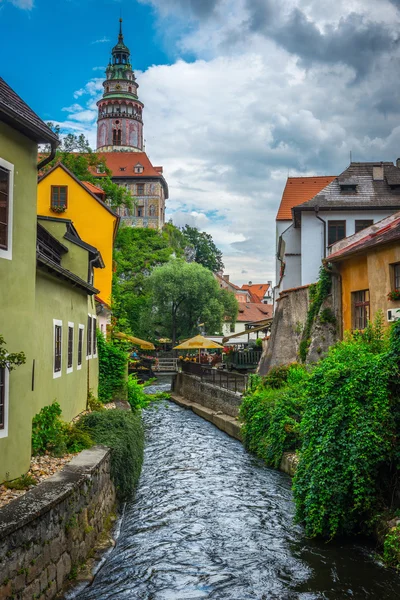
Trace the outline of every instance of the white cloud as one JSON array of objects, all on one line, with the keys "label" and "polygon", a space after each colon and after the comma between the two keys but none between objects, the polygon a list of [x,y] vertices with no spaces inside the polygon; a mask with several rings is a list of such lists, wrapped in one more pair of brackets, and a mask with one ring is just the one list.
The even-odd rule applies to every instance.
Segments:
[{"label": "white cloud", "polygon": [[[6,0],[4,1],[8,2],[17,7],[24,10],[31,10],[34,6],[34,1],[32,0]],[[1,3],[2,0],[0,0],[0,5]]]},{"label": "white cloud", "polygon": [[[207,0],[193,17],[199,20],[199,27],[183,28],[178,38],[179,48],[189,49],[202,58],[189,62],[179,58],[170,65],[154,66],[137,75],[140,86],[140,96],[144,103],[146,149],[153,164],[163,164],[170,191],[166,214],[178,225],[194,225],[211,233],[216,244],[223,250],[226,269],[234,282],[267,281],[274,277],[275,217],[287,175],[337,174],[348,166],[350,149],[354,160],[394,160],[399,153],[400,130],[399,84],[393,74],[400,59],[399,52],[377,54],[376,60],[362,78],[355,80],[354,66],[342,62],[306,64],[270,37],[246,30],[245,40],[241,36],[241,28],[245,26],[249,0]],[[397,26],[398,14],[389,0],[381,0],[379,12],[372,0],[339,0],[333,5],[325,0],[283,0],[282,5],[287,12],[296,5],[312,16],[318,28],[335,27],[340,20],[357,11],[389,26]],[[102,78],[94,78],[73,95],[80,101],[67,108],[68,119],[59,125],[64,129],[86,134],[94,147],[96,135],[96,101],[102,92]],[[162,10],[167,17],[169,6],[183,5],[183,0],[163,0]],[[162,0],[152,0],[154,6]],[[225,7],[225,19],[220,18]]]},{"label": "white cloud", "polygon": [[103,37],[92,42],[92,44],[107,43],[111,41],[110,38],[103,36],[105,37]]}]

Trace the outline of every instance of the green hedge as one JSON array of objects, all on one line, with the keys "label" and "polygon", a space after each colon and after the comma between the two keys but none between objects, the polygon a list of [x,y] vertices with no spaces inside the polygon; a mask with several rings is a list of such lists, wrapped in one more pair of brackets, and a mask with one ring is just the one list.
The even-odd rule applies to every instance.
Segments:
[{"label": "green hedge", "polygon": [[111,448],[111,475],[116,488],[118,499],[122,501],[129,499],[139,479],[143,459],[144,445],[144,433],[140,414],[127,411],[115,410],[94,412],[84,416],[78,423],[78,427],[89,434],[96,444],[102,444]]}]

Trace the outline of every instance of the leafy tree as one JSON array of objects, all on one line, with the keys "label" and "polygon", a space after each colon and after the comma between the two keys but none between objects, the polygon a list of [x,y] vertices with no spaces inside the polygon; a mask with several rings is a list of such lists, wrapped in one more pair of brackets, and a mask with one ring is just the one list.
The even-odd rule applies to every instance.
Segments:
[{"label": "leafy tree", "polygon": [[141,228],[121,227],[116,238],[114,254],[116,269],[113,282],[113,311],[118,321],[118,326],[121,330],[130,332],[136,335],[145,337],[152,334],[152,329],[150,324],[151,296],[145,281],[155,267],[166,263],[174,255],[179,257],[183,256],[183,250],[180,244],[186,241],[181,239],[182,233],[170,223],[167,228],[161,232],[156,230]]},{"label": "leafy tree", "polygon": [[222,260],[222,253],[216,246],[211,235],[205,232],[200,232],[197,228],[187,225],[181,230],[188,242],[188,244],[194,248],[194,259],[195,261],[213,272],[219,272],[223,271],[224,267]]},{"label": "leafy tree", "polygon": [[9,372],[13,370],[17,367],[26,363],[26,358],[24,352],[12,353],[8,353],[6,347],[6,343],[4,338],[0,333],[0,368],[7,368]]},{"label": "leafy tree", "polygon": [[203,266],[196,263],[187,263],[181,259],[173,259],[166,264],[154,269],[148,280],[148,288],[152,296],[152,319],[154,328],[160,334],[171,338],[174,344],[179,337],[187,337],[197,334],[199,324],[203,322],[206,330],[212,333],[221,330],[224,317],[228,316],[234,319],[238,309],[236,298],[228,303],[226,295],[219,287],[212,273]]},{"label": "leafy tree", "polygon": [[[56,152],[55,158],[43,168],[43,172],[47,172],[56,164],[60,162],[66,167],[81,181],[87,181],[101,188],[105,192],[107,200],[111,208],[115,209],[121,206],[132,208],[133,202],[132,197],[126,188],[113,182],[110,176],[111,172],[107,167],[103,158],[98,154],[92,151],[88,141],[83,134],[77,135],[70,133],[62,137],[59,126],[54,126],[51,122],[47,125],[59,136],[61,143]],[[95,176],[94,172],[98,165],[105,174],[100,178]]]}]

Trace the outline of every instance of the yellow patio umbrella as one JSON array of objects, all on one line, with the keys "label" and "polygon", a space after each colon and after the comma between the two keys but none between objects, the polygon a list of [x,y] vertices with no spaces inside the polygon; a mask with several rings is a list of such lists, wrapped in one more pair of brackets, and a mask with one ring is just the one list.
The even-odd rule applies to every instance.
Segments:
[{"label": "yellow patio umbrella", "polygon": [[223,349],[223,346],[217,343],[212,340],[208,339],[201,335],[198,335],[185,341],[174,348],[175,349],[186,350],[195,349],[199,349],[199,364],[200,362],[200,354],[202,349]]},{"label": "yellow patio umbrella", "polygon": [[132,344],[137,345],[141,347],[141,349],[150,350],[154,350],[155,348],[154,344],[133,336],[125,334],[121,332],[120,332],[113,334],[114,337],[131,342]]}]

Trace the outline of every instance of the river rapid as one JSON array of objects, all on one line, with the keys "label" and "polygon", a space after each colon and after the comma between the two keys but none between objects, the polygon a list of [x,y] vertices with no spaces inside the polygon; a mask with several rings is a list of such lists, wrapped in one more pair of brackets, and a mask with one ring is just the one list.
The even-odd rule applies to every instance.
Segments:
[{"label": "river rapid", "polygon": [[382,567],[372,556],[372,548],[362,542],[328,544],[307,540],[301,527],[293,524],[294,509],[290,477],[266,467],[261,461],[246,452],[242,445],[196,415],[169,402],[145,410],[146,444],[143,470],[134,499],[126,505],[118,543],[91,585],[78,596],[79,600],[201,600],[312,600],[373,599],[380,600],[400,598],[400,576]]}]

